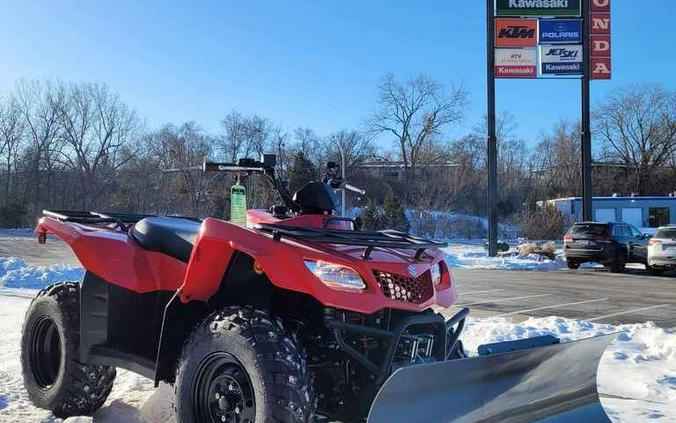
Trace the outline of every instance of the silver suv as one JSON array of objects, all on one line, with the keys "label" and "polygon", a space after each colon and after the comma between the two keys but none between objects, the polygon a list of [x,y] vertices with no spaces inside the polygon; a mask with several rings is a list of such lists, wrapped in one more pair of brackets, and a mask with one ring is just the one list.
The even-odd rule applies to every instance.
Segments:
[{"label": "silver suv", "polygon": [[648,249],[648,264],[650,269],[653,274],[660,274],[666,270],[672,270],[676,269],[676,226],[663,226],[658,228],[654,236],[650,239]]}]

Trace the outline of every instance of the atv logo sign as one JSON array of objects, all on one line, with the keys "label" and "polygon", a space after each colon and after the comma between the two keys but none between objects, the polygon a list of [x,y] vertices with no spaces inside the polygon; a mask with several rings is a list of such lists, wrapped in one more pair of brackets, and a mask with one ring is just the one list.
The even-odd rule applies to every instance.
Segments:
[{"label": "atv logo sign", "polygon": [[582,73],[583,59],[583,48],[579,45],[564,45],[559,46],[542,46],[540,51],[541,63],[541,74],[567,75],[578,75]]},{"label": "atv logo sign", "polygon": [[580,0],[497,0],[497,16],[580,16]]},{"label": "atv logo sign", "polygon": [[542,19],[539,23],[540,44],[555,44],[559,43],[568,44],[572,44],[581,43],[582,37],[581,20],[558,20]]},{"label": "atv logo sign", "polygon": [[536,50],[534,49],[495,49],[495,78],[534,78],[537,76]]},{"label": "atv logo sign", "polygon": [[533,19],[495,19],[495,47],[535,47],[537,44],[537,20]]}]

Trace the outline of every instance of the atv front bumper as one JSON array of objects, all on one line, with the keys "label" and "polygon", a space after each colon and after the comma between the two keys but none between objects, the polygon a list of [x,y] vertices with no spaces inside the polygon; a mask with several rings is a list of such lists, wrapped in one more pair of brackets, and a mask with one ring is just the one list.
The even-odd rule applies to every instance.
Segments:
[{"label": "atv front bumper", "polygon": [[[376,377],[376,382],[379,386],[390,376],[395,362],[395,358],[399,355],[402,341],[409,329],[416,326],[425,326],[433,337],[430,353],[428,358],[432,361],[447,361],[456,350],[458,343],[458,339],[464,327],[466,318],[469,314],[469,308],[464,308],[448,320],[444,320],[442,316],[436,313],[422,314],[414,314],[400,320],[391,330],[345,322],[328,317],[325,322],[332,331],[339,346],[356,361],[372,372]],[[346,335],[365,335],[380,338],[386,345],[386,352],[384,358],[375,362],[344,340]],[[415,353],[419,345],[414,342],[411,353]]]}]

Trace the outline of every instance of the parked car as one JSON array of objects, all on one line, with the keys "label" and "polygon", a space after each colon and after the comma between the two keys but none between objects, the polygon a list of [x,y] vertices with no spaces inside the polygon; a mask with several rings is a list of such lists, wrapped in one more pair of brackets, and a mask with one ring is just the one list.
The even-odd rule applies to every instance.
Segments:
[{"label": "parked car", "polygon": [[676,226],[663,226],[658,228],[655,234],[649,241],[648,254],[648,264],[652,273],[659,276],[664,270],[676,270]]},{"label": "parked car", "polygon": [[648,268],[647,260],[648,238],[632,225],[626,223],[610,222],[577,222],[567,232],[564,238],[564,251],[568,268],[577,269],[583,262],[598,262],[609,268],[611,272],[618,273],[623,271],[627,263],[643,263]]}]

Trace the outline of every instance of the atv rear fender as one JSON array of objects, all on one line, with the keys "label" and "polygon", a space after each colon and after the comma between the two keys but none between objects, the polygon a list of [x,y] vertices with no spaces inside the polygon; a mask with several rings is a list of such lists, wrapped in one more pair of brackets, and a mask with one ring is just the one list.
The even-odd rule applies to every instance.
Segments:
[{"label": "atv rear fender", "polygon": [[[395,300],[385,297],[380,290],[373,274],[373,266],[382,271],[390,271],[396,274],[406,274],[407,267],[415,267],[419,275],[444,258],[441,251],[430,251],[426,257],[417,261],[410,258],[387,262],[379,260],[375,252],[373,260],[356,259],[352,256],[329,248],[315,248],[287,239],[276,240],[257,231],[208,217],[203,222],[189,261],[184,283],[180,293],[180,302],[187,303],[194,300],[206,301],[218,291],[234,252],[240,251],[252,257],[258,270],[262,270],[271,283],[279,288],[310,295],[324,305],[369,314],[387,307],[417,312],[424,310],[435,304],[449,307],[456,299],[455,287],[447,274],[445,283],[435,288],[434,295],[428,300],[420,304]],[[304,260],[323,260],[350,267],[356,271],[365,279],[367,287],[364,291],[355,293],[335,290],[324,285],[304,266]]]},{"label": "atv rear fender", "polygon": [[125,233],[106,230],[94,230],[90,227],[70,222],[66,223],[50,217],[44,217],[39,220],[36,230],[41,240],[45,240],[46,234],[51,233],[68,244],[82,265],[86,270],[115,285],[140,294],[158,291],[175,291],[181,286],[186,270],[186,264],[174,258],[164,254],[143,249]]}]

